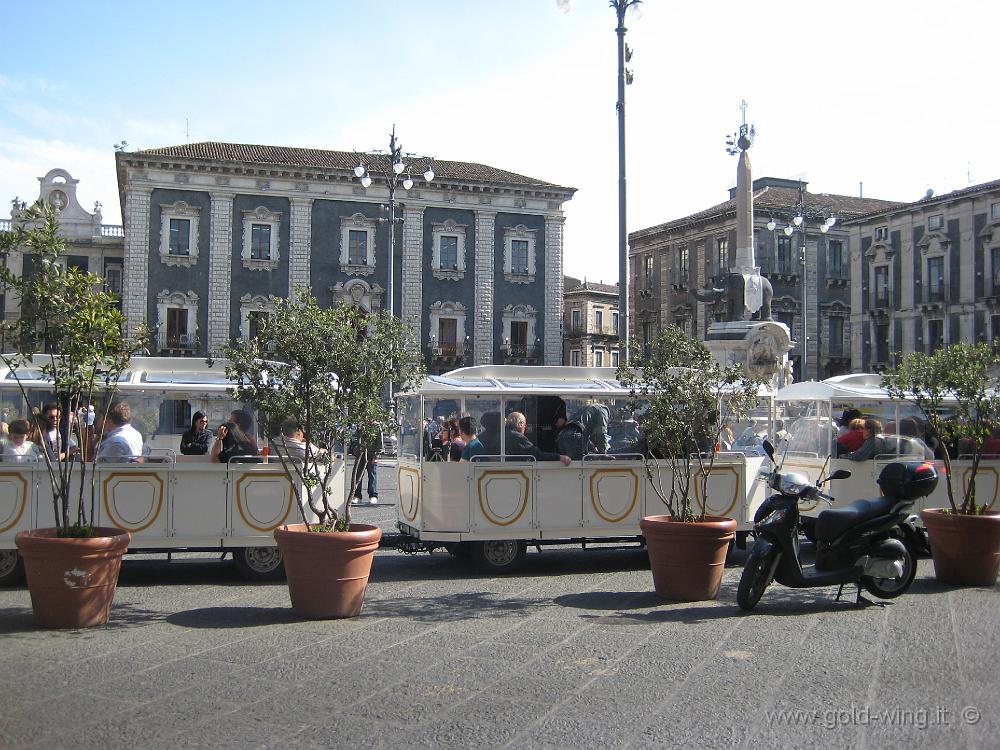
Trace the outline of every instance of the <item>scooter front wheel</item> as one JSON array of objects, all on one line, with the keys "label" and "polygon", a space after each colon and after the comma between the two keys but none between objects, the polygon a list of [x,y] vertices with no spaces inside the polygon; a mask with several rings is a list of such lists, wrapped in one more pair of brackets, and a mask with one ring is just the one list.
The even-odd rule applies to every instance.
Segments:
[{"label": "scooter front wheel", "polygon": [[769,584],[774,561],[779,549],[759,539],[754,545],[746,561],[737,592],[737,603],[742,610],[749,611],[755,607]]},{"label": "scooter front wheel", "polygon": [[896,598],[908,590],[916,575],[916,557],[909,544],[899,542],[900,551],[897,558],[903,564],[903,574],[897,578],[882,578],[871,576],[862,576],[861,582],[864,588],[874,596],[884,599]]}]

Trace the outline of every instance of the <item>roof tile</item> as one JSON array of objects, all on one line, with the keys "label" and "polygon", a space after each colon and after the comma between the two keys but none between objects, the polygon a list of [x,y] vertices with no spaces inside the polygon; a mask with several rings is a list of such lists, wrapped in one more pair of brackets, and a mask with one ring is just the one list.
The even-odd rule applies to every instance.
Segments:
[{"label": "roof tile", "polygon": [[[135,156],[158,156],[181,159],[223,161],[251,164],[341,170],[352,170],[357,163],[359,152],[337,151],[306,148],[213,142],[199,142],[135,151]],[[482,164],[433,159],[433,167],[436,177],[473,182],[559,190],[576,192],[574,188],[569,188]],[[367,163],[377,169],[388,169],[388,157],[383,155],[374,160],[372,155],[364,154]],[[416,173],[423,173],[430,159],[424,157],[414,157],[411,163]]]}]

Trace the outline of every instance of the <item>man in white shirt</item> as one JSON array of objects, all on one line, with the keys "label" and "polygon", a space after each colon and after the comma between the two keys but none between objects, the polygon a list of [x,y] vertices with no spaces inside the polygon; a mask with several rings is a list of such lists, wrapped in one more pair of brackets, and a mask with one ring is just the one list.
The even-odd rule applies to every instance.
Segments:
[{"label": "man in white shirt", "polygon": [[141,434],[130,425],[131,412],[128,404],[124,402],[116,402],[111,406],[107,416],[105,429],[111,427],[111,432],[106,432],[100,446],[97,456],[98,460],[108,461],[136,459],[142,456],[143,448],[143,442]]},{"label": "man in white shirt", "polygon": [[[305,461],[306,445],[303,427],[294,419],[290,418],[283,421],[280,427],[280,436],[273,441],[280,456],[285,456],[294,461]],[[311,454],[314,459],[321,453],[321,449],[315,445],[310,444]]]}]

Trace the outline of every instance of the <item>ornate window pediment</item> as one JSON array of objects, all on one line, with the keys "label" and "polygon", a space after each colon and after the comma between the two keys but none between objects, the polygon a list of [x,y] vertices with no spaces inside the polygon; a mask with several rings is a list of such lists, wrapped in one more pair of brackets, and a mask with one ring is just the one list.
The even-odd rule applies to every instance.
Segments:
[{"label": "ornate window pediment", "polygon": [[460,361],[465,355],[467,336],[466,331],[467,309],[462,303],[451,301],[436,301],[429,307],[429,334],[428,343],[432,356],[437,357],[454,358]]},{"label": "ornate window pediment", "polygon": [[950,238],[941,232],[933,231],[924,235],[917,245],[923,255],[934,254],[942,254],[947,255],[950,251],[952,242]]},{"label": "ornate window pediment", "polygon": [[163,289],[157,296],[157,308],[158,318],[156,343],[159,350],[184,350],[193,351],[197,345],[197,316],[199,297],[194,291],[174,292]]},{"label": "ornate window pediment", "polygon": [[886,241],[879,241],[870,246],[865,253],[866,257],[873,259],[876,262],[886,262],[894,256],[896,252],[895,248]]},{"label": "ornate window pediment", "polygon": [[279,265],[279,244],[281,213],[271,211],[262,205],[253,210],[243,212],[242,264],[246,268],[253,270],[273,270]]},{"label": "ornate window pediment", "polygon": [[502,311],[503,349],[504,356],[532,361],[537,359],[540,353],[539,341],[536,332],[537,309],[527,304],[512,304],[504,307]]},{"label": "ornate window pediment", "polygon": [[240,297],[241,309],[241,336],[245,339],[249,339],[252,335],[256,335],[254,317],[262,315],[269,316],[274,313],[277,298],[272,295],[257,295],[245,294]]},{"label": "ornate window pediment", "polygon": [[169,266],[191,267],[197,263],[199,252],[199,225],[201,209],[190,205],[183,201],[178,201],[172,204],[161,204],[161,219],[159,253],[161,262]]},{"label": "ornate window pediment", "polygon": [[444,222],[432,224],[432,241],[433,251],[431,272],[435,278],[445,280],[460,280],[465,277],[466,265],[466,249],[467,229],[466,225],[457,224],[454,220],[449,219]]},{"label": "ornate window pediment", "polygon": [[375,238],[377,222],[359,212],[341,219],[341,238],[340,261],[341,271],[346,274],[360,276],[369,276],[375,271]]},{"label": "ornate window pediment", "polygon": [[525,284],[534,282],[536,271],[536,230],[530,229],[522,224],[505,229],[504,250],[504,277],[508,282]]}]

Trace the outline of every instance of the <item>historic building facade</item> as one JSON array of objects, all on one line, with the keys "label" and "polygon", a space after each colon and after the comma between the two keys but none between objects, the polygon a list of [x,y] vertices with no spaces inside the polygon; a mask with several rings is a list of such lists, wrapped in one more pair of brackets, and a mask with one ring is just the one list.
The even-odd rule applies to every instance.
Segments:
[{"label": "historic building facade", "polygon": [[[345,302],[376,310],[386,307],[388,288],[388,190],[378,176],[365,188],[354,175],[357,153],[209,142],[116,154],[124,227],[126,288],[125,312],[131,327],[145,320],[154,331],[154,350],[160,354],[216,354],[230,338],[253,335],[260,317],[297,288],[308,287],[324,306]],[[432,183],[419,179],[411,191],[397,190],[393,287],[393,310],[417,328],[430,372],[442,372],[464,365],[493,363],[554,364],[562,363],[563,207],[575,190],[478,164],[434,160]],[[427,168],[423,159],[413,174]]]},{"label": "historic building facade", "polygon": [[862,371],[879,371],[898,362],[899,353],[927,351],[958,342],[995,341],[1000,337],[1000,181],[994,181],[870,213],[847,223],[851,242],[851,330],[851,348],[854,367]]},{"label": "historic building facade", "polygon": [[596,367],[617,367],[619,363],[619,300],[617,283],[613,285],[579,280],[565,276],[564,287],[564,355],[563,364],[573,366]]},{"label": "historic building facade", "polygon": [[[77,192],[79,181],[64,169],[55,168],[39,179],[40,186],[38,199],[58,210],[57,220],[60,234],[66,241],[67,247],[64,257],[66,264],[101,276],[109,290],[121,296],[123,279],[123,228],[119,225],[104,224],[100,202],[95,203],[92,211],[85,210],[78,201]],[[3,260],[15,275],[30,274],[36,259],[29,251],[13,253]],[[14,295],[3,295],[2,313],[7,320],[20,316],[20,302]],[[20,198],[12,202],[11,216],[10,220],[0,220],[0,231],[8,230],[20,220]]]},{"label": "historic building facade", "polygon": [[[796,379],[823,378],[851,371],[852,314],[850,253],[852,229],[846,221],[897,204],[881,200],[807,192],[805,182],[765,177],[753,181],[754,224],[753,229],[756,262],[773,287],[772,317],[788,326],[795,346],[789,353]],[[652,341],[663,325],[676,324],[695,337],[704,339],[711,322],[727,320],[726,299],[708,303],[699,302],[693,293],[717,286],[734,266],[736,243],[736,202],[733,188],[729,200],[697,213],[630,234],[630,312],[636,344]],[[791,223],[801,208],[806,217],[800,226]],[[831,226],[819,220],[835,216],[837,221]],[[801,369],[805,350],[806,372]],[[791,235],[782,230],[793,225]]]}]

